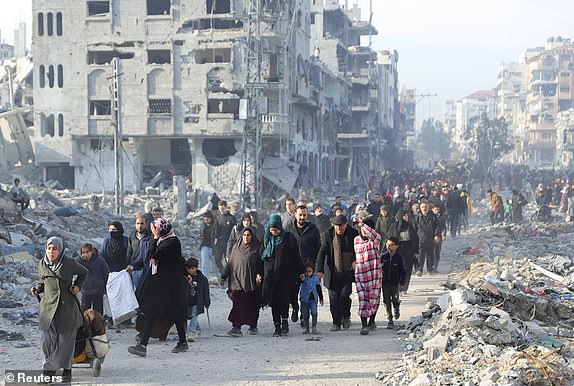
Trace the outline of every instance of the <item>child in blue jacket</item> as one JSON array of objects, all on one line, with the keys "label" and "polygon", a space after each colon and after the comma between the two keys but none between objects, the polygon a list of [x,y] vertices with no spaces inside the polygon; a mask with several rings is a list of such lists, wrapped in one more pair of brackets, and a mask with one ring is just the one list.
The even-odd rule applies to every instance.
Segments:
[{"label": "child in blue jacket", "polygon": [[306,270],[305,277],[303,278],[300,291],[301,315],[305,329],[303,334],[310,334],[309,318],[309,314],[311,314],[312,320],[312,334],[319,334],[316,327],[317,323],[317,304],[323,305],[323,295],[320,281],[314,273],[314,265],[310,262],[306,264]]}]

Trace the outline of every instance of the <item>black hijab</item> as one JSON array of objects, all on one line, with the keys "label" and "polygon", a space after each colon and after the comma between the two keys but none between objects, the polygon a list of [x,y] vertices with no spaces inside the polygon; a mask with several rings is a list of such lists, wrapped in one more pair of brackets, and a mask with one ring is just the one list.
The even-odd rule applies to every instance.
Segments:
[{"label": "black hijab", "polygon": [[[124,242],[123,237],[124,233],[124,229],[120,221],[113,221],[109,223],[109,226],[113,225],[116,227],[117,231],[110,232],[110,238],[106,250],[106,254],[109,258],[109,262],[112,262],[112,265],[117,266],[126,262],[127,256],[127,248]],[[120,270],[126,267],[124,265]],[[112,270],[112,267],[109,268]]]}]

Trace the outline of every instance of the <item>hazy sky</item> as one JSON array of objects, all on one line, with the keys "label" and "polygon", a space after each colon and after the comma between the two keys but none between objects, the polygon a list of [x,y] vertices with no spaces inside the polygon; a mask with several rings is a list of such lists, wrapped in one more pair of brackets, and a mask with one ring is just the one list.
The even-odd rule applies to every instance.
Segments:
[{"label": "hazy sky", "polygon": [[[439,97],[423,98],[417,106],[419,123],[431,113],[441,120],[445,100],[462,98],[478,90],[495,87],[499,63],[515,61],[525,49],[544,45],[548,37],[557,36],[574,39],[574,0],[373,0],[373,22],[380,34],[373,38],[373,48],[380,50],[384,49],[397,50],[399,54],[399,78],[402,86],[416,89],[419,94],[437,93]],[[3,40],[12,44],[14,30],[20,20],[28,23],[28,40],[31,35],[31,0],[0,0],[0,28]],[[349,6],[358,1],[363,11],[363,19],[369,19],[369,0],[349,0]]]}]

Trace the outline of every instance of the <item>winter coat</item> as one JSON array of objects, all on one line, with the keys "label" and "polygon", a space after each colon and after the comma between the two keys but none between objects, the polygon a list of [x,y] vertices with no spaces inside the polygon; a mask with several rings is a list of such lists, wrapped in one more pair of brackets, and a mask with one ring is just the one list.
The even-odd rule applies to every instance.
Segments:
[{"label": "winter coat", "polygon": [[[58,332],[62,333],[74,331],[83,323],[83,319],[77,299],[70,291],[70,286],[77,286],[81,288],[84,284],[88,276],[88,270],[73,259],[62,255],[61,262],[54,273],[50,268],[43,257],[38,264],[38,272],[39,280],[36,286],[39,294],[44,294],[41,298],[40,305],[39,326],[42,331],[48,331],[52,322],[54,319]],[[75,281],[73,281],[73,275],[77,275]]]},{"label": "winter coat", "polygon": [[[197,281],[197,315],[201,314],[205,312],[205,308],[210,308],[210,299],[209,284],[208,280],[202,272],[199,269],[197,272],[197,276],[193,277],[193,281]],[[185,289],[188,294],[191,289],[191,285],[186,282]]]},{"label": "winter coat", "polygon": [[[323,280],[323,285],[330,290],[335,272],[335,263],[333,253],[333,240],[335,233],[334,227],[333,227],[323,234],[321,242],[321,247],[317,256],[317,259],[315,273],[324,273]],[[347,226],[345,231],[341,238],[346,240],[341,240],[342,251],[354,253],[354,238],[359,234],[357,230],[351,226]],[[354,273],[352,270],[348,272],[343,272],[346,278],[352,281],[354,280]]]},{"label": "winter coat", "polygon": [[399,238],[400,242],[400,248],[402,255],[406,258],[412,259],[414,254],[419,252],[419,241],[418,236],[413,224],[410,222],[405,222],[402,220],[398,220],[400,221],[395,222],[390,226],[389,231],[388,237],[395,237]]},{"label": "winter coat", "polygon": [[435,215],[430,211],[426,216],[421,213],[417,214],[414,221],[414,226],[417,232],[420,244],[428,244],[433,242],[435,236],[441,237],[440,226],[439,222]]},{"label": "winter coat", "polygon": [[140,307],[144,314],[168,322],[174,322],[185,319],[187,315],[187,307],[185,287],[185,276],[187,273],[184,268],[184,260],[181,254],[181,245],[177,236],[163,240],[158,247],[157,240],[152,244],[148,256],[155,259],[157,263],[157,271],[155,275],[150,271],[143,281],[142,290],[138,299]]},{"label": "winter coat", "polygon": [[205,246],[206,247],[213,248],[213,241],[215,237],[215,226],[216,225],[212,224],[208,227],[206,223],[204,221],[200,226],[199,234],[203,237],[201,239],[200,249]]},{"label": "winter coat", "polygon": [[406,272],[404,262],[404,258],[399,249],[392,257],[388,250],[381,255],[381,262],[383,274],[383,278],[382,280],[383,286],[391,286],[404,285],[406,278]]},{"label": "winter coat", "polygon": [[304,264],[299,254],[299,247],[295,238],[291,233],[286,232],[283,241],[279,246],[276,246],[273,255],[264,264],[263,270],[264,274],[263,278],[262,299],[263,305],[267,305],[272,307],[285,305],[289,303],[290,295],[296,283],[299,276],[305,272]]},{"label": "winter coat", "polygon": [[295,221],[291,221],[286,228],[286,232],[290,232],[296,240],[299,247],[299,253],[304,263],[310,262],[315,265],[318,252],[321,246],[321,236],[316,225],[310,222],[308,222],[300,234]]},{"label": "winter coat", "polygon": [[319,216],[311,215],[309,218],[310,222],[314,223],[317,227],[321,236],[331,227],[330,219],[324,214],[323,213]]},{"label": "winter coat", "polygon": [[100,295],[105,293],[109,274],[109,269],[105,260],[99,256],[94,256],[88,261],[78,258],[75,260],[88,270],[89,274],[81,290],[82,294],[91,295]]},{"label": "winter coat", "polygon": [[233,228],[237,223],[235,217],[229,213],[219,214],[216,218],[214,223],[215,227],[213,233],[213,242],[214,240],[213,248],[220,251],[226,251],[227,247],[227,243],[229,239],[231,232]]},{"label": "winter coat", "polygon": [[386,217],[380,216],[377,219],[375,229],[381,236],[381,243],[384,244],[384,243],[388,238],[388,234],[390,227],[395,221],[394,217],[387,215]]}]

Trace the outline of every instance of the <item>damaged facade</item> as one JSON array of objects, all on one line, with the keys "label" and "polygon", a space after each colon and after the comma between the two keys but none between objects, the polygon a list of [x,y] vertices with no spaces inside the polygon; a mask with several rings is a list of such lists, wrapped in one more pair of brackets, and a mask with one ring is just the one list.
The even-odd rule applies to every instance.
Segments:
[{"label": "damaged facade", "polygon": [[[316,186],[340,177],[350,179],[382,168],[378,158],[383,146],[383,117],[387,115],[386,128],[393,131],[387,114],[378,112],[382,102],[377,54],[368,47],[360,47],[361,35],[377,34],[369,23],[357,21],[360,10],[356,7],[349,13],[335,1],[176,0],[90,0],[80,3],[71,0],[62,1],[33,0],[34,28],[33,28],[36,163],[45,169],[45,179],[58,179],[63,185],[84,191],[113,191],[114,177],[113,122],[114,104],[117,97],[122,108],[124,186],[127,191],[138,191],[160,171],[190,177],[195,188],[217,191],[225,194],[238,193],[241,179],[242,141],[246,126],[248,56],[257,51],[259,71],[257,114],[261,130],[262,163],[268,155],[299,164],[299,182]],[[111,59],[120,58],[121,96],[112,92],[113,73]],[[258,3],[258,39],[254,40],[249,26],[249,14]],[[391,81],[386,88],[396,87],[396,60],[391,60]]]}]

